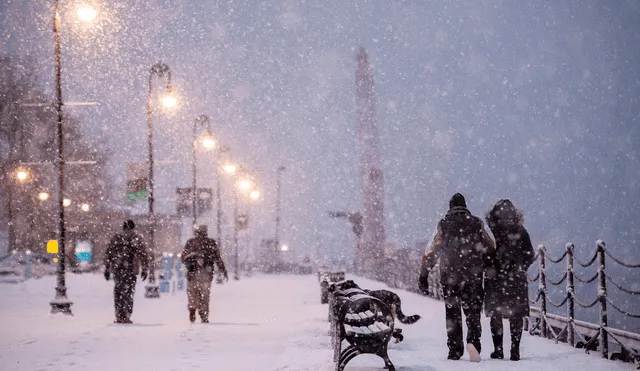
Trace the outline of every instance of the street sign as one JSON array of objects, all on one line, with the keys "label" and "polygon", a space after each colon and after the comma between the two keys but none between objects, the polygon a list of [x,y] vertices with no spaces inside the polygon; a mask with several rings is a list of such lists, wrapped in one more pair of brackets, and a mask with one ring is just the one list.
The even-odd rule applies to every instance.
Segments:
[{"label": "street sign", "polygon": [[48,240],[46,245],[47,253],[53,254],[57,254],[59,250],[58,243],[58,241],[56,240]]},{"label": "street sign", "polygon": [[248,227],[248,215],[246,214],[240,214],[237,216],[236,223],[237,228],[239,231],[246,230]]},{"label": "street sign", "polygon": [[148,182],[148,170],[145,163],[129,163],[127,166],[127,183],[126,199],[133,201],[143,201],[148,199],[148,192],[147,188]]},{"label": "street sign", "polygon": [[176,211],[179,216],[185,216],[189,215],[191,208],[191,187],[185,188],[176,188],[177,199],[176,202]]},{"label": "street sign", "polygon": [[198,213],[201,214],[212,209],[212,202],[213,194],[211,188],[198,188],[198,200],[197,198],[198,206]]},{"label": "street sign", "polygon": [[75,253],[78,263],[88,262],[87,263],[91,261],[91,258],[93,245],[92,241],[88,240],[77,240],[75,248]]}]

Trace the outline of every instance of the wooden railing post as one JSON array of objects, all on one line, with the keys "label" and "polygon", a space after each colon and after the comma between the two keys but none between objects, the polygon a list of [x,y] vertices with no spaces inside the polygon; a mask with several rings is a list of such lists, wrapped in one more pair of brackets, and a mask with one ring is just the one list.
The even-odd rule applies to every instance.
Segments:
[{"label": "wooden railing post", "polygon": [[597,243],[598,265],[597,269],[599,282],[598,287],[598,296],[600,303],[600,331],[599,340],[603,359],[604,358],[608,358],[608,338],[607,329],[608,325],[607,306],[607,291],[605,269],[605,242],[598,239]]},{"label": "wooden railing post", "polygon": [[546,272],[545,249],[545,245],[538,245],[539,255],[539,272],[540,276],[539,281],[539,288],[541,303],[541,311],[540,326],[541,336],[545,338],[547,337],[547,327],[546,320],[547,308],[546,285]]},{"label": "wooden railing post", "polygon": [[574,280],[574,245],[570,242],[566,244],[567,256],[567,281],[566,288],[568,297],[567,310],[568,321],[567,336],[567,343],[573,347],[575,343],[574,316],[575,318],[574,295],[575,291]]}]

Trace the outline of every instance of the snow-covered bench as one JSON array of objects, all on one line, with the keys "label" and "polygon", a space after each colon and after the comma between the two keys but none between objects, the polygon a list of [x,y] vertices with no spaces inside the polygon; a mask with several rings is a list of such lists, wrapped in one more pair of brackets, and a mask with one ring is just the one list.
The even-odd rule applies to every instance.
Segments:
[{"label": "snow-covered bench", "polygon": [[321,292],[321,304],[328,304],[328,288],[330,284],[335,283],[341,281],[345,279],[345,271],[338,271],[334,272],[328,271],[318,271],[318,280],[320,284]]},{"label": "snow-covered bench", "polygon": [[[393,334],[394,322],[391,309],[380,300],[368,294],[354,285],[352,281],[342,281],[329,286],[332,341],[334,349],[334,361],[336,365],[335,371],[342,371],[349,361],[361,354],[376,354],[384,360],[386,368],[391,371],[396,370],[387,355],[387,345]],[[346,340],[349,345],[342,350],[342,343]]]}]

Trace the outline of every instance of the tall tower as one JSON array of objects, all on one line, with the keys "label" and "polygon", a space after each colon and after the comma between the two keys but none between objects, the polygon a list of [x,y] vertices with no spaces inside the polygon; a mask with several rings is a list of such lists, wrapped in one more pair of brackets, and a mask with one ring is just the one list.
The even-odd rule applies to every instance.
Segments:
[{"label": "tall tower", "polygon": [[377,129],[377,117],[372,70],[367,53],[364,48],[360,48],[357,57],[356,86],[357,143],[360,160],[360,171],[363,189],[363,198],[364,202],[362,216],[363,230],[360,248],[357,253],[358,266],[363,267],[360,273],[373,278],[377,278],[384,256],[385,236],[384,221],[384,189],[379,148],[379,137]]}]

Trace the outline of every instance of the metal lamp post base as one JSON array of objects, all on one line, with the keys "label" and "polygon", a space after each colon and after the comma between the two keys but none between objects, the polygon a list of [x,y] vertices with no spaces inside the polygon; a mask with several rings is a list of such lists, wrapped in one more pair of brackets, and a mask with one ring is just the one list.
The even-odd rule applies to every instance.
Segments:
[{"label": "metal lamp post base", "polygon": [[55,314],[60,313],[68,315],[73,315],[71,309],[72,302],[67,299],[66,295],[58,295],[50,302],[51,308],[51,314]]},{"label": "metal lamp post base", "polygon": [[51,302],[50,301],[51,309],[51,314],[61,313],[64,314],[69,315],[73,315],[72,311],[71,310],[71,306],[73,303],[69,301],[63,302],[55,301],[55,300]]},{"label": "metal lamp post base", "polygon": [[145,287],[145,298],[160,298],[160,296],[159,285],[155,284],[150,284],[146,286]]}]

